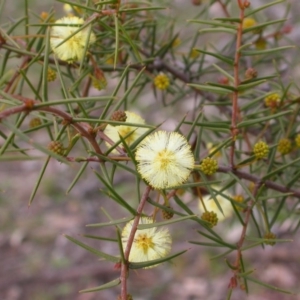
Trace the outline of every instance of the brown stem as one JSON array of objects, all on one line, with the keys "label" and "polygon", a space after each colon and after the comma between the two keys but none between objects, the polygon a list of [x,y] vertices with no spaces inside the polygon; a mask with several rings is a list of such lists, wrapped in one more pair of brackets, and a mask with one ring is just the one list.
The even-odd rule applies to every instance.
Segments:
[{"label": "brown stem", "polygon": [[78,132],[90,142],[96,153],[103,154],[93,134],[93,128],[86,123],[77,123],[73,122],[73,119],[71,115],[67,113],[56,108],[50,107],[35,107],[34,104],[39,104],[40,102],[32,99],[17,95],[11,95],[15,98],[25,103],[22,105],[4,110],[0,114],[0,120],[14,114],[22,112],[28,112],[33,110],[47,112],[60,117],[64,120],[64,122],[69,124],[73,126]]},{"label": "brown stem", "polygon": [[[245,240],[247,228],[249,223],[252,210],[254,203],[252,199],[248,204],[247,207],[245,214],[245,218],[244,223],[239,241],[237,243],[237,252],[236,259],[234,265],[234,274],[233,278],[231,278],[229,286],[232,288],[236,287],[236,284],[235,286],[231,286],[232,283],[237,283],[238,279],[238,274],[241,270],[241,265],[240,265],[242,257],[242,247]],[[258,182],[255,184],[255,188],[253,192],[253,196],[256,197],[257,192],[262,183]]]},{"label": "brown stem", "polygon": [[237,177],[256,183],[260,183],[271,189],[284,193],[291,193],[293,197],[294,196],[298,198],[300,198],[300,191],[295,190],[282,185],[281,185],[269,180],[262,181],[261,178],[248,173],[233,169],[231,167],[227,166],[219,166],[217,172],[226,173],[231,172],[237,176]]},{"label": "brown stem", "polygon": [[10,89],[13,84],[20,74],[20,70],[25,69],[28,63],[31,59],[29,56],[25,56],[22,63],[18,69],[14,74],[6,86],[4,90],[4,92],[6,92],[7,93]]},{"label": "brown stem", "polygon": [[123,263],[122,261],[121,269],[121,273],[120,277],[121,283],[121,300],[127,300],[127,284],[128,264],[128,260],[131,249],[134,239],[135,234],[137,230],[137,226],[138,226],[141,215],[151,189],[151,188],[152,187],[148,186],[146,188],[136,211],[136,215],[134,219],[131,231],[129,235],[126,247],[124,253],[124,257],[125,261]]},{"label": "brown stem", "polygon": [[235,91],[233,92],[232,103],[232,116],[231,125],[232,143],[230,153],[230,163],[232,168],[234,168],[234,163],[235,143],[236,137],[238,133],[237,125],[238,113],[239,115],[238,106],[238,87],[240,83],[239,72],[239,65],[241,53],[240,54],[240,49],[242,42],[243,21],[244,17],[244,7],[241,2],[242,1],[238,0],[238,2],[240,9],[240,23],[239,23],[237,28],[236,43],[236,47],[234,61],[234,83]]},{"label": "brown stem", "polygon": [[229,18],[230,16],[230,15],[225,4],[220,0],[217,0],[217,1],[220,5],[225,15],[225,16]]}]

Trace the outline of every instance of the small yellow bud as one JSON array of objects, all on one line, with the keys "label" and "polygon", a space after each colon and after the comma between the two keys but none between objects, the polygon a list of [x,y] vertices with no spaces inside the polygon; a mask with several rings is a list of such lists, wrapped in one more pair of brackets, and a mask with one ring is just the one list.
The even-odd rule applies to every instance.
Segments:
[{"label": "small yellow bud", "polygon": [[[172,219],[174,215],[174,212],[164,209],[161,210],[161,211],[163,219],[168,220],[168,219]],[[172,207],[168,205],[166,207],[167,209],[171,209],[172,211]]]},{"label": "small yellow bud", "polygon": [[212,175],[217,171],[218,167],[218,161],[213,158],[207,157],[203,159],[200,165],[200,169],[204,174],[208,175]]},{"label": "small yellow bud", "polygon": [[292,145],[291,141],[287,138],[282,138],[284,139],[279,140],[277,147],[277,151],[281,154],[284,155],[290,153],[292,149]]},{"label": "small yellow bud", "polygon": [[177,37],[173,42],[172,45],[173,48],[178,47],[181,43],[181,39]]},{"label": "small yellow bud", "polygon": [[266,49],[267,43],[265,39],[264,38],[260,38],[255,41],[255,45],[256,49],[261,50],[262,50]]},{"label": "small yellow bud", "polygon": [[281,98],[279,94],[277,93],[273,93],[265,97],[264,102],[266,107],[268,107],[272,109],[273,110],[277,110],[275,109],[279,107]]},{"label": "small yellow bud", "polygon": [[105,87],[107,86],[107,82],[104,77],[104,80],[98,80],[95,78],[93,78],[92,81],[92,86],[96,89],[100,91],[101,90],[105,89]]},{"label": "small yellow bud", "polygon": [[250,182],[248,186],[249,190],[249,191],[253,193],[255,189],[255,183],[254,182]]},{"label": "small yellow bud", "polygon": [[300,134],[297,134],[296,139],[295,137],[295,142],[297,147],[300,148]]},{"label": "small yellow bud", "polygon": [[98,67],[95,67],[92,78],[93,78],[92,83],[92,84],[96,89],[101,90],[107,87],[107,81],[103,71]]},{"label": "small yellow bud", "polygon": [[[236,195],[232,197],[234,201],[240,204],[243,204],[245,200],[244,199],[243,195]],[[243,209],[243,207],[239,205],[235,205],[236,209],[240,211],[244,210]]]},{"label": "small yellow bud", "polygon": [[40,118],[36,117],[37,118],[32,118],[29,123],[29,127],[32,128],[34,128],[40,126],[42,123]]},{"label": "small yellow bud", "polygon": [[191,51],[189,57],[194,59],[199,57],[200,56],[200,52],[198,51],[196,50],[198,49],[193,48]]},{"label": "small yellow bud", "polygon": [[[49,16],[49,15],[48,13],[43,11],[40,15],[41,21],[45,22],[46,20]],[[55,22],[55,18],[53,17],[51,17],[48,21],[49,23],[53,23]]]},{"label": "small yellow bud", "polygon": [[216,213],[212,211],[207,211],[202,214],[201,219],[209,223],[209,227],[211,228],[217,225],[218,221],[218,218]]},{"label": "small yellow bud", "polygon": [[266,245],[274,246],[276,243],[275,241],[271,241],[275,239],[276,239],[276,235],[274,233],[270,232],[269,232],[265,234],[263,238],[269,240],[264,242]]},{"label": "small yellow bud", "polygon": [[47,73],[47,81],[50,82],[55,81],[56,77],[56,71],[51,68],[48,68]]},{"label": "small yellow bud", "polygon": [[245,18],[243,21],[242,27],[244,28],[242,29],[246,29],[254,26],[257,25],[257,21],[256,23],[255,19],[251,18]]},{"label": "small yellow bud", "polygon": [[105,63],[108,65],[113,65],[114,63],[114,58],[111,56],[107,57],[106,58]]},{"label": "small yellow bud", "polygon": [[269,152],[269,147],[265,142],[261,141],[260,141],[256,143],[253,148],[253,152],[255,156],[257,159],[261,159],[268,156]]},{"label": "small yellow bud", "polygon": [[51,141],[48,145],[47,149],[48,148],[51,151],[59,155],[63,155],[64,151],[64,149],[63,144],[59,141]]},{"label": "small yellow bud", "polygon": [[155,87],[161,90],[164,90],[168,88],[170,84],[170,81],[167,75],[161,72],[161,73],[158,74],[154,79],[154,83]]}]

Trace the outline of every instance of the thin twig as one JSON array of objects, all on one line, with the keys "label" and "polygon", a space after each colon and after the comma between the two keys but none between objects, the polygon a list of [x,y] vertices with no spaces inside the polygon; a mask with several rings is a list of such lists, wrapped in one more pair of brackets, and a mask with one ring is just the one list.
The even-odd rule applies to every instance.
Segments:
[{"label": "thin twig", "polygon": [[0,113],[0,120],[14,114],[22,112],[27,112],[36,110],[37,111],[41,111],[53,114],[63,119],[65,123],[72,125],[78,132],[90,142],[96,153],[103,154],[97,142],[93,133],[93,128],[89,124],[85,123],[78,123],[74,122],[71,115],[59,109],[52,107],[35,107],[34,104],[39,104],[40,102],[32,99],[17,95],[11,95],[15,98],[25,103],[24,104],[11,108],[5,110]]},{"label": "thin twig", "polygon": [[132,225],[132,228],[128,238],[127,244],[124,253],[124,258],[125,260],[126,261],[122,262],[121,269],[121,273],[120,277],[121,283],[121,300],[127,300],[127,284],[128,264],[128,260],[132,245],[134,241],[134,237],[137,230],[137,226],[138,226],[141,215],[151,189],[151,187],[147,186],[142,197],[138,207],[136,211],[136,215]]},{"label": "thin twig", "polygon": [[235,143],[236,137],[238,133],[237,125],[238,113],[239,115],[238,106],[238,95],[239,97],[238,87],[240,83],[239,72],[239,66],[241,54],[240,52],[240,48],[242,44],[243,21],[244,19],[244,6],[240,4],[242,2],[238,1],[240,9],[240,23],[238,24],[236,38],[236,47],[234,61],[234,83],[235,91],[233,92],[232,101],[232,116],[231,125],[232,143],[230,153],[230,163],[232,168],[234,168],[234,163]]},{"label": "thin twig", "polygon": [[269,180],[262,181],[261,178],[248,173],[233,169],[231,167],[227,166],[219,166],[217,172],[226,173],[230,172],[237,176],[238,177],[255,183],[260,182],[267,187],[274,190],[284,193],[291,193],[291,196],[296,196],[294,197],[300,198],[300,191],[295,190],[287,187],[283,185],[281,185]]}]

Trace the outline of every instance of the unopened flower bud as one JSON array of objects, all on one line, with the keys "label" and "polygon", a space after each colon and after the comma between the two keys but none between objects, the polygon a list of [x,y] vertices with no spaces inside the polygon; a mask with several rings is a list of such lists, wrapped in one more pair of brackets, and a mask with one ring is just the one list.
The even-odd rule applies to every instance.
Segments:
[{"label": "unopened flower bud", "polygon": [[252,79],[257,77],[257,71],[253,68],[248,68],[245,73],[245,77],[247,80]]},{"label": "unopened flower bud", "polygon": [[292,149],[292,145],[291,141],[287,138],[282,138],[284,139],[279,140],[277,147],[277,151],[281,154],[284,155],[290,153]]},{"label": "unopened flower bud", "polygon": [[263,238],[269,240],[264,242],[267,246],[268,245],[274,246],[276,243],[275,241],[271,241],[275,239],[276,239],[276,235],[274,233],[270,232],[269,232],[265,234]]},{"label": "unopened flower bud", "polygon": [[207,211],[202,214],[201,219],[209,223],[209,227],[211,227],[211,228],[217,225],[218,221],[218,218],[216,213],[212,211]]},{"label": "unopened flower bud", "polygon": [[[174,215],[174,212],[172,211],[167,210],[163,209],[161,211],[163,219],[168,220],[168,219],[172,219]],[[169,206],[165,206],[167,207],[165,208],[172,209],[172,207],[168,205]]]},{"label": "unopened flower bud", "polygon": [[63,155],[64,151],[64,149],[63,144],[59,141],[51,141],[48,145],[47,149],[48,148],[51,151],[59,155]]},{"label": "unopened flower bud", "polygon": [[256,143],[253,148],[253,152],[255,156],[257,159],[261,159],[268,156],[269,152],[269,147],[265,142],[261,141],[260,141]]},{"label": "unopened flower bud", "polygon": [[217,171],[218,167],[218,163],[216,159],[209,157],[207,157],[203,159],[200,165],[200,169],[204,174],[208,175],[212,175]]},{"label": "unopened flower bud", "polygon": [[125,112],[126,111],[118,110],[116,111],[115,111],[112,113],[111,120],[116,121],[125,122],[127,118],[127,116]]}]

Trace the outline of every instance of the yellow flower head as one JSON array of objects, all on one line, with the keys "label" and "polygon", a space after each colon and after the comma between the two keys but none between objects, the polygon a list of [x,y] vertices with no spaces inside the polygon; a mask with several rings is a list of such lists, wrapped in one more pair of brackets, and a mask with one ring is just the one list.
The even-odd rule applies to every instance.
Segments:
[{"label": "yellow flower head", "polygon": [[[244,205],[245,205],[245,200],[243,196],[244,195],[237,194],[239,195],[236,195],[232,197],[233,199],[237,204],[235,204],[236,209],[240,211],[243,211],[244,207],[243,209],[243,206],[241,206]],[[242,205],[239,205],[238,204],[243,204]]]},{"label": "yellow flower head", "polygon": [[200,52],[196,50],[198,49],[194,48],[193,48],[190,53],[189,57],[194,59],[199,57],[200,56]]},{"label": "yellow flower head", "polygon": [[163,189],[173,187],[181,184],[186,181],[191,172],[194,167],[194,159],[193,154],[187,140],[181,134],[174,132],[158,131],[146,137],[139,145],[136,152],[136,159],[138,163],[138,171],[142,177],[144,179],[153,187],[157,189]]},{"label": "yellow flower head", "polygon": [[276,235],[275,234],[271,232],[267,232],[264,236],[263,238],[267,240],[264,243],[267,245],[274,246],[276,243],[276,241],[273,241],[276,239]]},{"label": "yellow flower head", "polygon": [[[162,258],[168,255],[171,249],[172,240],[170,235],[168,229],[158,229],[158,227],[152,227],[152,228],[137,230],[135,234],[134,240],[132,245],[129,257],[129,262],[145,262],[157,259]],[[123,249],[125,250],[131,230],[132,230],[133,220],[126,224],[122,232],[122,241]],[[141,217],[138,224],[150,224],[154,223],[153,219],[148,217]],[[146,268],[152,268],[158,265],[154,265]]]},{"label": "yellow flower head", "polygon": [[181,43],[181,39],[178,37],[173,41],[172,46],[174,48],[180,45]]},{"label": "yellow flower head", "polygon": [[56,77],[56,71],[51,68],[48,67],[47,72],[47,81],[50,82],[55,81]]},{"label": "yellow flower head", "polygon": [[300,134],[297,134],[296,138],[295,136],[295,142],[297,147],[300,148]]},{"label": "yellow flower head", "polygon": [[84,20],[75,16],[71,16],[69,17],[64,17],[56,21],[55,24],[66,24],[59,26],[52,26],[50,40],[51,47],[54,52],[58,57],[60,59],[71,63],[74,61],[82,60],[86,44],[91,44],[95,42],[96,38],[94,33],[90,32],[90,25],[81,30],[71,37],[70,36],[75,32],[84,24]]},{"label": "yellow flower head", "polygon": [[[43,11],[42,13],[41,11],[40,18],[42,22],[46,21],[49,16],[49,13]],[[47,21],[50,23],[54,23],[55,19],[56,18],[52,17]]]},{"label": "yellow flower head", "polygon": [[[131,126],[127,125],[121,125],[117,126],[107,125],[106,130],[105,128],[104,133],[115,143],[116,143],[120,141],[120,136],[121,136],[126,139],[125,140],[127,145],[129,146],[148,130],[147,128]],[[145,124],[145,120],[138,115],[132,112],[126,111],[125,112],[127,117],[125,123]],[[117,151],[113,149],[112,153],[117,153]],[[107,143],[106,143],[109,148],[111,145]]]},{"label": "yellow flower head", "polygon": [[266,49],[267,45],[267,41],[263,38],[259,38],[255,41],[255,45],[256,49],[261,50],[262,50]]},{"label": "yellow flower head", "polygon": [[261,141],[260,141],[256,143],[253,148],[253,152],[255,156],[257,159],[261,159],[267,157],[269,153],[269,147],[265,142]]},{"label": "yellow flower head", "polygon": [[199,167],[202,172],[207,175],[212,175],[217,171],[218,167],[218,163],[216,159],[209,157],[207,157],[203,159]]},{"label": "yellow flower head", "polygon": [[[216,213],[218,220],[218,221],[222,221],[227,218],[231,216],[233,212],[233,208],[231,203],[228,199],[223,196],[219,194],[214,198],[216,198],[219,204],[222,209],[222,213],[220,210],[215,201],[211,196],[212,195],[207,195],[203,197],[203,201],[207,210],[211,212],[211,211]],[[201,212],[205,212],[204,208],[200,200],[199,203],[199,208]],[[229,197],[231,196],[227,192],[223,192],[221,193],[225,195]]]},{"label": "yellow flower head", "polygon": [[264,102],[266,107],[270,107],[272,109],[277,109],[275,108],[279,107],[280,102],[281,98],[279,94],[277,93],[272,93],[265,97]]},{"label": "yellow flower head", "polygon": [[242,29],[246,29],[254,26],[257,25],[257,21],[256,23],[255,19],[251,18],[245,18],[243,21],[242,27],[244,28]]},{"label": "yellow flower head", "polygon": [[154,79],[154,83],[155,87],[161,90],[164,90],[168,88],[170,84],[170,81],[167,75],[161,72],[161,73],[158,74]]},{"label": "yellow flower head", "polygon": [[278,141],[277,150],[280,154],[285,155],[291,152],[292,150],[292,145],[291,141],[287,138],[283,138]]}]

